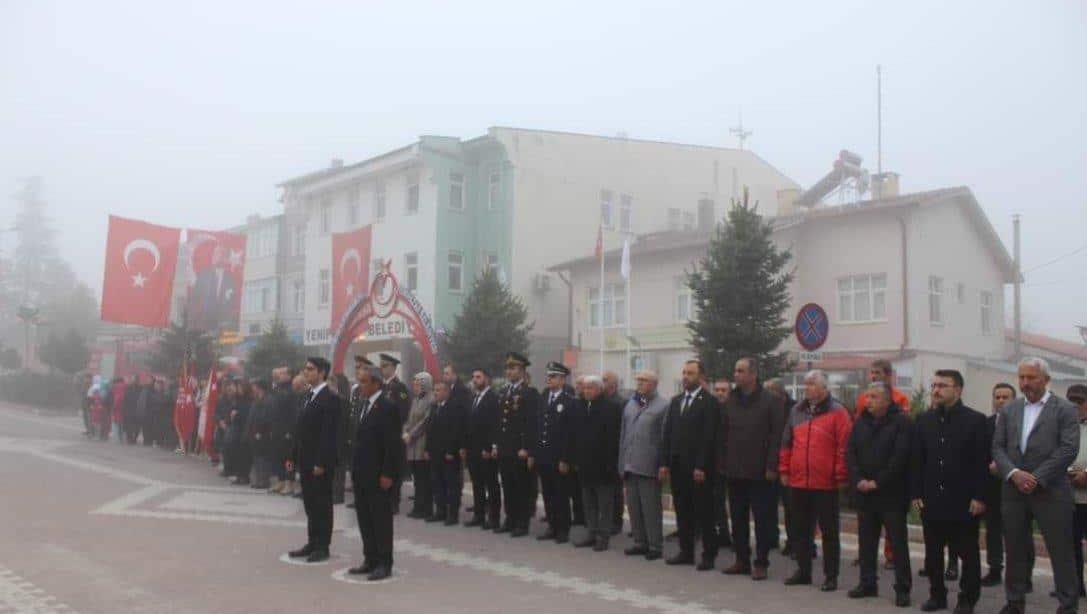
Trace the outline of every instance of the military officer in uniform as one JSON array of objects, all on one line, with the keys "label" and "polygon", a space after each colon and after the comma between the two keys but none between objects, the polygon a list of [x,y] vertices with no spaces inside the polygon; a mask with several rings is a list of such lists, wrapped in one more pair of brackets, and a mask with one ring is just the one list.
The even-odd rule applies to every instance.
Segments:
[{"label": "military officer in uniform", "polygon": [[[383,388],[386,398],[396,406],[400,419],[402,428],[408,417],[411,407],[411,396],[406,386],[397,376],[397,370],[401,360],[389,354],[381,353],[379,357],[380,367],[384,383]],[[403,477],[407,472],[406,451],[399,473],[400,477],[394,486],[392,497],[394,515],[399,513]]]},{"label": "military officer in uniform", "polygon": [[511,351],[507,356],[506,365],[507,384],[500,395],[500,409],[493,453],[498,457],[506,512],[505,522],[494,530],[499,533],[509,532],[512,537],[522,537],[528,534],[529,523],[534,510],[534,490],[531,485],[535,475],[529,463],[529,450],[535,440],[536,414],[540,394],[525,382],[525,369],[531,364],[525,356]]},{"label": "military officer in uniform", "polygon": [[[359,395],[359,379],[367,367],[374,367],[373,363],[363,355],[354,355],[356,381],[350,386],[350,391],[347,395],[347,405],[343,414],[343,430],[341,436],[340,463],[335,477],[336,481],[334,487],[334,500],[343,501],[346,478],[346,469],[353,456],[355,435],[361,410],[361,399]],[[356,504],[352,502],[347,504],[347,508],[354,509]]]},{"label": "military officer in uniform", "polygon": [[570,422],[576,400],[566,391],[566,379],[571,372],[567,367],[556,361],[547,364],[547,390],[541,394],[537,412],[535,441],[529,459],[530,466],[535,468],[539,476],[549,528],[546,532],[538,536],[538,540],[553,540],[557,543],[566,543],[569,539],[571,520],[571,501],[574,485],[568,446],[570,435]]}]

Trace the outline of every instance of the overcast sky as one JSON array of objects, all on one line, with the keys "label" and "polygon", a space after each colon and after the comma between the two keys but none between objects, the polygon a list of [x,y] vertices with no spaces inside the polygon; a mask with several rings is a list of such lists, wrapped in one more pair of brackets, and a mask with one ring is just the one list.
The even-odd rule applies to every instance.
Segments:
[{"label": "overcast sky", "polygon": [[[275,182],[325,166],[333,156],[353,161],[410,143],[423,133],[473,138],[494,124],[727,146],[737,143],[728,133],[741,109],[751,149],[806,187],[821,177],[841,147],[857,151],[875,169],[875,64],[884,70],[884,168],[901,172],[904,191],[969,185],[1010,249],[1012,213],[1024,215],[1025,324],[1033,330],[1075,339],[1074,324],[1087,324],[1087,249],[1061,259],[1087,243],[1087,4],[1079,0],[1031,2],[898,2],[749,2],[669,3],[521,2],[304,2],[65,2],[0,0],[0,225],[14,217],[13,193],[21,176],[42,175],[62,252],[84,280],[99,289],[108,212],[173,225],[219,228],[239,223],[250,213],[277,213]],[[0,235],[0,249],[10,255],[12,237]]]}]

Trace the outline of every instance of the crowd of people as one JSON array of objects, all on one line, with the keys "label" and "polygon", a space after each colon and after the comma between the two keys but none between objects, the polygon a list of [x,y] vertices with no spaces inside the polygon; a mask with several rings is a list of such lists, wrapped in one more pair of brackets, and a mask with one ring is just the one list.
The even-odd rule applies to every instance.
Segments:
[{"label": "crowd of people", "polygon": [[177,435],[173,425],[174,409],[177,392],[176,382],[171,382],[158,378],[142,378],[134,376],[127,379],[117,378],[106,382],[99,376],[87,377],[82,387],[81,410],[84,426],[84,435],[89,438],[105,441],[112,437],[119,443],[136,444],[142,440],[143,445],[170,448],[177,444]]},{"label": "crowd of people", "polygon": [[[577,375],[558,362],[547,364],[545,386],[539,391],[528,382],[526,356],[508,354],[502,387],[492,387],[492,373],[478,368],[462,375],[454,364],[446,365],[437,381],[426,371],[411,378],[410,388],[398,379],[398,359],[382,353],[379,366],[357,355],[353,383],[316,356],[297,374],[285,365],[274,370],[271,381],[223,378],[216,413],[215,459],[231,482],[302,498],[308,520],[307,544],[289,555],[316,563],[329,559],[333,505],[343,503],[349,483],[364,547],[364,561],[349,571],[378,581],[393,573],[392,517],[400,511],[402,482],[414,482],[409,518],[452,526],[461,524],[464,471],[472,484],[472,502],[464,525],[516,538],[528,535],[542,494],[546,527],[535,539],[605,552],[622,529],[625,507],[633,543],[623,552],[652,561],[664,557],[663,512],[668,494],[676,517],[678,550],[666,564],[714,570],[719,549],[732,548],[735,559],[721,572],[763,582],[769,575],[770,551],[778,548],[796,564],[785,585],[812,585],[817,535],[822,543],[822,591],[837,591],[841,560],[840,513],[843,496],[857,512],[859,582],[847,595],[857,599],[878,596],[879,542],[883,535],[884,568],[894,570],[894,605],[908,607],[912,583],[908,521],[915,514],[923,527],[925,576],[930,588],[922,612],[948,608],[948,581],[960,581],[955,613],[973,612],[983,586],[1004,585],[1007,614],[1024,612],[1034,561],[1035,526],[1041,534],[1052,566],[1060,612],[1075,612],[1084,593],[1081,542],[1087,535],[1087,405],[1087,386],[1073,385],[1063,399],[1050,389],[1048,363],[1035,357],[1018,365],[1018,386],[1001,382],[992,389],[992,405],[986,415],[962,404],[964,377],[956,370],[935,371],[926,408],[911,413],[910,398],[895,388],[891,363],[876,359],[869,368],[869,385],[850,409],[833,397],[824,371],[807,372],[801,399],[792,399],[779,380],[762,381],[756,358],[741,358],[729,376],[712,377],[696,359],[682,366],[682,392],[670,398],[659,391],[656,373],[638,372],[631,396],[621,394],[615,373]],[[108,413],[120,441],[155,439],[168,397],[160,394],[166,385],[116,382],[90,395],[89,431],[105,436],[97,415]],[[981,576],[979,525],[984,525],[988,572]],[[786,533],[783,546],[778,530],[782,514]],[[576,525],[585,525],[576,540],[570,530]]]}]

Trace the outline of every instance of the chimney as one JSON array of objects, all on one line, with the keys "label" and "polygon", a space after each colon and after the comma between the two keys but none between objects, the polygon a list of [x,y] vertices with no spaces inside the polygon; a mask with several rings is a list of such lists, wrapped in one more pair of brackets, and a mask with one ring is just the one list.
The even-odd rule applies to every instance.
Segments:
[{"label": "chimney", "polygon": [[331,160],[330,169],[339,169],[343,168],[344,164],[344,160],[341,158],[334,158]]},{"label": "chimney", "polygon": [[899,196],[900,192],[899,184],[900,178],[899,174],[890,171],[886,171],[881,174],[877,174],[872,177],[872,198],[875,200],[891,198]]},{"label": "chimney", "polygon": [[715,224],[715,202],[711,199],[703,198],[698,201],[697,220],[697,229],[704,231],[708,231],[713,229]]},{"label": "chimney", "polygon": [[778,203],[777,214],[778,217],[784,217],[793,215],[796,211],[795,202],[797,198],[800,194],[800,190],[796,188],[786,188],[777,191],[777,199]]}]

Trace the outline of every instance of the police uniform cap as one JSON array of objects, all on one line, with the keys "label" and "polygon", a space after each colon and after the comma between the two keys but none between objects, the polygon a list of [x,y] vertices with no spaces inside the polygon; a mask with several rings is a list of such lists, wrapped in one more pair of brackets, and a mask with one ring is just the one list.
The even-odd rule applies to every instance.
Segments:
[{"label": "police uniform cap", "polygon": [[569,376],[570,372],[570,369],[561,363],[556,361],[552,361],[547,364],[546,369],[546,373],[549,375],[556,375]]},{"label": "police uniform cap", "polygon": [[526,357],[519,353],[515,352],[508,352],[506,359],[506,366],[518,366],[527,367],[531,365],[530,361]]},{"label": "police uniform cap", "polygon": [[383,365],[387,363],[394,365],[399,365],[401,361],[393,356],[388,354],[382,353],[379,356],[380,361]]}]

